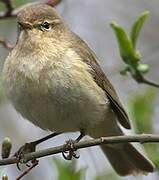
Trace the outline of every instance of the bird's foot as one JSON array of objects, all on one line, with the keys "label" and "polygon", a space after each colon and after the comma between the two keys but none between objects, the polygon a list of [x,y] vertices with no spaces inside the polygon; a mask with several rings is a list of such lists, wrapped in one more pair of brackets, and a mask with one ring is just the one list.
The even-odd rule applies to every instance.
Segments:
[{"label": "bird's foot", "polygon": [[71,139],[65,142],[67,143],[64,145],[64,152],[63,150],[62,154],[64,158],[64,159],[68,160],[72,160],[72,158],[74,158],[78,159],[80,156],[76,154],[78,153],[74,151],[77,151],[75,147],[74,146],[75,143],[77,143],[76,139],[75,141]]},{"label": "bird's foot", "polygon": [[[77,154],[77,150],[74,146],[74,144],[79,142],[85,135],[84,131],[82,130],[81,129],[80,134],[76,139],[77,140],[73,140],[71,139],[65,142],[67,143],[64,145],[64,149],[62,153],[62,154],[64,158],[64,159],[68,160],[72,160],[70,159],[74,158],[78,159],[80,156],[81,155]],[[76,154],[75,152],[76,150]],[[67,149],[69,150],[66,150]]]},{"label": "bird's foot", "polygon": [[31,161],[31,165],[28,164],[25,159],[24,155],[28,153],[35,152],[36,148],[36,146],[45,141],[58,135],[62,133],[53,132],[53,133],[46,136],[42,138],[32,142],[28,143],[27,143],[23,146],[16,152],[14,156],[17,157],[18,161],[17,166],[19,170],[21,170],[19,166],[21,164],[26,164],[26,166],[31,167],[32,165],[36,160],[37,159],[35,159]]},{"label": "bird's foot", "polygon": [[20,148],[14,155],[18,160],[17,164],[17,168],[20,170],[21,170],[20,165],[21,164],[26,164],[27,167],[31,167],[30,166],[37,160],[35,159],[31,161],[31,165],[25,160],[25,154],[33,152],[35,152],[36,148],[36,144],[33,142],[29,142],[31,143],[27,143],[21,147]]}]

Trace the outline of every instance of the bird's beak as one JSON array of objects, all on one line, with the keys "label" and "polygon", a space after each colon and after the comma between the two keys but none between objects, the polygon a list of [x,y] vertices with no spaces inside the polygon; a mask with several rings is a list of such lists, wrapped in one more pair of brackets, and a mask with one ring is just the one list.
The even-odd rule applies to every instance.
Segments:
[{"label": "bird's beak", "polygon": [[32,27],[33,26],[29,23],[25,22],[18,22],[18,24],[19,24],[21,29],[24,30],[31,29]]}]

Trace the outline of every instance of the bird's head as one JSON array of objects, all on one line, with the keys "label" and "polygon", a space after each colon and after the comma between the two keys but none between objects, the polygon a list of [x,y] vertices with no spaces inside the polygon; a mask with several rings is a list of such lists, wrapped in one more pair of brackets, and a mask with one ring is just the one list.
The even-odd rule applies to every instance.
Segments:
[{"label": "bird's head", "polygon": [[31,44],[37,44],[41,42],[49,40],[50,38],[59,39],[60,39],[60,37],[64,32],[66,28],[66,26],[60,17],[51,6],[44,4],[36,4],[32,5],[29,5],[23,8],[18,14],[17,20],[19,32],[19,36],[18,41],[23,41],[23,43],[28,40],[29,40]]}]

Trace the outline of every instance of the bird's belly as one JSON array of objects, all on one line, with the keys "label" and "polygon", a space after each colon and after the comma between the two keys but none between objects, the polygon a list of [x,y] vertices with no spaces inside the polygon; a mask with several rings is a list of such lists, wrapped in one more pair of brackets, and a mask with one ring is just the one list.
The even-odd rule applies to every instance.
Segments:
[{"label": "bird's belly", "polygon": [[[31,92],[26,89],[22,89],[21,93],[16,94],[16,99],[17,100],[13,101],[17,110],[21,113],[24,118],[26,118],[36,125],[43,129],[47,129],[53,131],[63,131],[67,132],[78,131],[81,129],[85,129],[92,127],[96,127],[96,124],[99,124],[102,120],[103,122],[109,105],[105,95],[92,87],[85,86],[76,82],[77,86],[73,83],[67,86],[67,79],[64,85],[62,82],[57,85],[53,88],[46,91],[45,93],[40,91],[37,85],[36,89],[32,90]],[[18,95],[21,94],[21,96]]]},{"label": "bird's belly", "polygon": [[72,68],[67,68],[63,66],[63,68],[55,69],[49,68],[45,73],[37,72],[36,76],[31,74],[33,71],[29,72],[27,77],[26,70],[24,74],[22,71],[14,71],[7,82],[7,90],[10,97],[16,109],[22,116],[43,129],[47,129],[53,131],[63,131],[67,132],[78,131],[81,129],[94,128],[104,120],[106,116],[108,111],[110,111],[108,99],[106,97],[105,93],[94,81],[91,75],[88,71],[84,69]]}]

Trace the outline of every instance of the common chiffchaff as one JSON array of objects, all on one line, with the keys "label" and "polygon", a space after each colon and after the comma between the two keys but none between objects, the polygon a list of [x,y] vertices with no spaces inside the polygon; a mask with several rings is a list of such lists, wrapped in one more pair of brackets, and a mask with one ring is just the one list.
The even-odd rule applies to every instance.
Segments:
[{"label": "common chiffchaff", "polygon": [[[105,136],[113,136],[124,135],[120,128],[119,123],[125,128],[130,129],[129,119],[118,97],[114,88],[98,64],[96,55],[92,51],[82,39],[72,32],[55,11],[52,7],[44,4],[34,4],[26,7],[20,11],[18,15],[19,35],[16,45],[9,55],[4,65],[3,73],[5,88],[8,96],[16,109],[22,116],[41,128],[47,130],[61,132],[69,132],[82,131],[94,138]],[[154,168],[153,164],[136,150],[132,145],[128,143],[123,144],[109,145],[102,145],[101,147],[115,170],[121,176],[143,172],[153,172]]]}]

